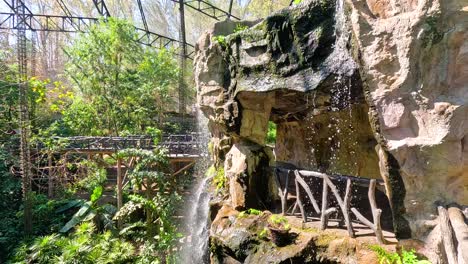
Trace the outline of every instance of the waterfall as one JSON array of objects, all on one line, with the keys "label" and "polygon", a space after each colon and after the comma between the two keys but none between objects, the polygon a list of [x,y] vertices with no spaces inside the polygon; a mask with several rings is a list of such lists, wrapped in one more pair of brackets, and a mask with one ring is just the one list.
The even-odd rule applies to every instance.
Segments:
[{"label": "waterfall", "polygon": [[[209,253],[208,249],[209,241],[209,228],[210,223],[209,218],[209,203],[211,196],[208,190],[211,180],[211,178],[205,176],[205,172],[208,166],[208,153],[202,153],[206,156],[198,161],[195,170],[195,174],[197,178],[192,194],[186,206],[188,214],[185,219],[185,224],[187,227],[188,236],[185,244],[182,249],[181,259],[183,264],[200,264],[209,263]],[[206,142],[201,142],[207,151],[209,131],[208,133],[208,121],[198,108],[197,117],[198,132],[201,133]]]},{"label": "waterfall", "polygon": [[203,178],[197,186],[194,194],[194,198],[191,204],[192,209],[186,223],[189,228],[189,232],[190,236],[183,250],[182,258],[183,262],[181,263],[201,264],[209,262],[208,246],[209,232],[209,205],[210,195],[207,191],[210,183],[210,178]]}]

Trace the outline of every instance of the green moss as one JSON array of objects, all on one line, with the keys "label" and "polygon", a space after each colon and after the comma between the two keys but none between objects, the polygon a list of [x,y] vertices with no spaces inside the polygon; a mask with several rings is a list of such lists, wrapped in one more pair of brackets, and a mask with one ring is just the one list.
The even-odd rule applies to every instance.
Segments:
[{"label": "green moss", "polygon": [[321,232],[319,229],[310,227],[306,227],[308,228],[301,228],[300,230],[303,232],[313,233],[317,233]]},{"label": "green moss", "polygon": [[216,169],[216,173],[213,173],[213,182],[216,187],[217,190],[224,190],[227,184],[227,177],[225,176],[224,167],[221,166]]},{"label": "green moss", "polygon": [[426,18],[425,25],[427,28],[424,35],[422,39],[423,47],[426,48],[430,47],[440,42],[443,38],[444,34],[439,29],[439,25],[438,25],[441,18],[440,14],[435,14],[437,15],[430,16]]},{"label": "green moss", "polygon": [[320,247],[328,247],[331,241],[338,239],[338,238],[339,237],[334,234],[324,233],[322,232],[317,238],[316,242],[315,240],[317,246]]},{"label": "green moss", "polygon": [[268,129],[266,137],[266,143],[269,144],[273,144],[273,146],[276,142],[277,132],[277,126],[275,122],[269,121],[268,124]]},{"label": "green moss", "polygon": [[259,239],[264,240],[266,240],[268,237],[268,228],[264,227],[257,235]]},{"label": "green moss", "polygon": [[237,217],[240,218],[244,218],[248,216],[249,215],[261,215],[263,212],[259,210],[251,208],[250,209],[240,212]]}]

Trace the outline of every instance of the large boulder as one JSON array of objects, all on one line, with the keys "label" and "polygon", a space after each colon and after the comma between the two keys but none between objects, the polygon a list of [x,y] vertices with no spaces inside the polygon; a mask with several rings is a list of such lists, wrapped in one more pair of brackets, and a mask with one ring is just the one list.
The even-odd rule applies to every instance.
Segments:
[{"label": "large boulder", "polygon": [[358,48],[361,54],[362,74],[366,81],[367,99],[371,107],[375,132],[386,152],[394,158],[406,190],[404,205],[406,209],[406,217],[412,225],[413,236],[420,238],[426,236],[423,219],[432,220],[437,214],[435,205],[444,205],[455,202],[461,205],[468,205],[468,150],[467,146],[468,122],[468,1],[451,0],[389,1],[353,1],[347,1],[351,8],[351,23]]}]

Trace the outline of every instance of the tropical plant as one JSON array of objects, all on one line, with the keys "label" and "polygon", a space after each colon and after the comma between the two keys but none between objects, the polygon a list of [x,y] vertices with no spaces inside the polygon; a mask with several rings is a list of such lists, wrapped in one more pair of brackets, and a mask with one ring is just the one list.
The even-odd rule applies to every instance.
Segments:
[{"label": "tropical plant", "polygon": [[112,219],[115,214],[117,210],[115,206],[109,204],[105,204],[101,206],[97,205],[97,201],[102,197],[103,187],[98,185],[93,191],[93,192],[90,196],[90,200],[85,202],[81,200],[76,201],[72,201],[63,207],[58,209],[58,212],[62,212],[75,207],[79,207],[79,209],[72,217],[60,230],[61,233],[67,233],[78,224],[84,222],[88,222],[92,221],[95,223],[99,230],[110,230],[114,229],[114,224]]},{"label": "tropical plant", "polygon": [[[144,190],[144,196],[137,194],[132,194],[128,195],[129,202],[125,203],[116,215],[114,219],[123,221],[126,226],[120,233],[126,236],[143,235],[146,242],[143,246],[146,253],[161,260],[171,255],[175,240],[180,237],[173,219],[173,215],[176,207],[181,198],[177,191],[176,185],[171,178],[168,169],[168,165],[167,150],[163,148],[155,148],[154,150],[128,149],[120,151],[117,156],[122,159],[130,157],[136,158],[136,163],[128,172],[128,176],[134,189]],[[143,211],[146,219],[144,226],[139,218],[135,222],[131,217],[139,211]]]},{"label": "tropical plant", "polygon": [[54,234],[36,238],[29,244],[24,244],[17,249],[11,262],[14,263],[70,263],[82,263],[86,264],[99,263],[130,263],[134,258],[134,249],[133,245],[118,238],[114,237],[110,231],[102,233],[96,233],[95,227],[93,223],[87,222],[77,226],[76,231],[69,236]]}]

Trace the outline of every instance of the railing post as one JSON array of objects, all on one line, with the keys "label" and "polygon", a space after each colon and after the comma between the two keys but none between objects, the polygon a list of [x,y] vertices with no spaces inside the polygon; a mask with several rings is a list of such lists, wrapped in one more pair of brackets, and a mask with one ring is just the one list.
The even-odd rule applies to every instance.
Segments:
[{"label": "railing post", "polygon": [[[117,160],[117,208],[119,211],[122,207],[123,203],[123,199],[122,186],[123,188],[122,179],[122,173],[121,169],[122,165],[122,160],[123,159],[119,158]],[[122,222],[120,218],[118,221],[118,226],[119,230],[122,226]]]},{"label": "railing post", "polygon": [[307,220],[304,208],[300,195],[300,191],[299,184],[297,179],[295,179],[296,192],[297,202],[298,205],[303,219],[303,223],[306,223],[307,221]]},{"label": "railing post", "polygon": [[54,196],[54,178],[52,164],[53,166],[52,157],[52,153],[50,150],[48,153],[48,197],[51,198]]}]

